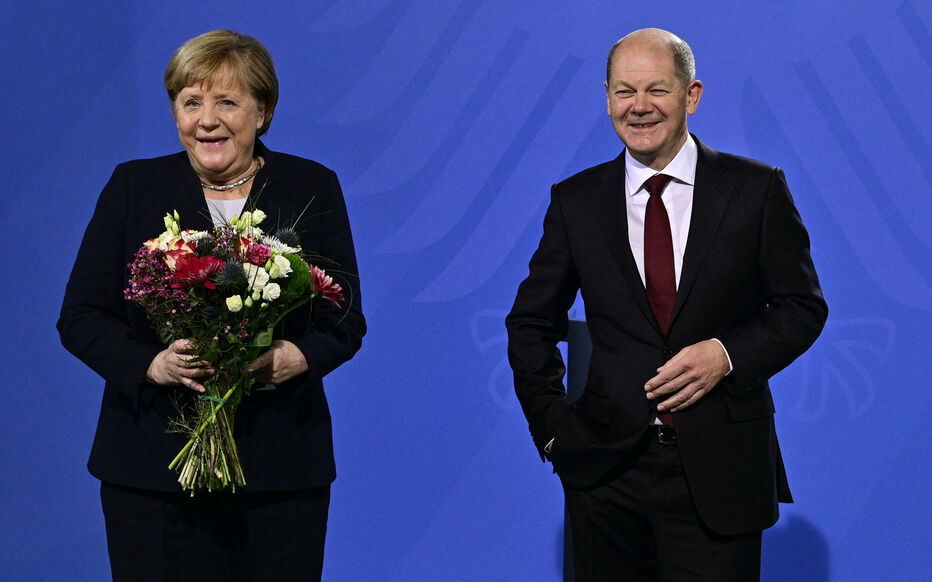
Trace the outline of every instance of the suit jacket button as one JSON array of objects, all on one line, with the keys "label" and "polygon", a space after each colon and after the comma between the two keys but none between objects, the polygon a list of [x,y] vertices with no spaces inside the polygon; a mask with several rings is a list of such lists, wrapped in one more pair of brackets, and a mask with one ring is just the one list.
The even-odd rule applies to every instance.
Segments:
[{"label": "suit jacket button", "polygon": [[665,357],[667,358],[671,358],[674,354],[674,353],[671,347],[665,344],[662,348],[662,352]]}]

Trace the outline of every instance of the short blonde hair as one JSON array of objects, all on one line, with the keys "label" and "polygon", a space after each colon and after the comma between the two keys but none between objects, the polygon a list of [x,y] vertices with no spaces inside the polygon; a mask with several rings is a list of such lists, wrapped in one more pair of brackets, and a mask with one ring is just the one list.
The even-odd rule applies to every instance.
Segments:
[{"label": "short blonde hair", "polygon": [[164,85],[173,104],[178,94],[186,87],[202,84],[208,89],[215,83],[222,72],[228,71],[234,80],[253,96],[264,111],[264,123],[257,133],[257,137],[265,134],[271,123],[278,97],[278,82],[271,56],[265,46],[254,38],[228,30],[215,30],[200,35],[186,42],[177,49],[169,62],[165,72]]}]

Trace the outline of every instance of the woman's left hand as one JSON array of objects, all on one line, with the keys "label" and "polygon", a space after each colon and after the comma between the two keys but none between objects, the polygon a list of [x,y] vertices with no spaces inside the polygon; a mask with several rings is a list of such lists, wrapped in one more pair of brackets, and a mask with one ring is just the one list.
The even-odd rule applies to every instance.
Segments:
[{"label": "woman's left hand", "polygon": [[264,383],[277,384],[282,383],[308,371],[308,363],[302,352],[292,342],[285,340],[275,340],[269,349],[262,354],[250,365],[249,370],[255,372],[256,381]]}]

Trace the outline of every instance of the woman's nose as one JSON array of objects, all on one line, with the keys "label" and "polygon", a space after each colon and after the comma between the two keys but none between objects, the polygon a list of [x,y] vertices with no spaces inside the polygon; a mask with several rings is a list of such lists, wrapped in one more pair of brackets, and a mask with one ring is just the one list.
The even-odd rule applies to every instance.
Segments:
[{"label": "woman's nose", "polygon": [[213,106],[209,104],[205,104],[202,110],[199,120],[199,125],[206,129],[211,129],[216,128],[219,124],[219,119]]}]

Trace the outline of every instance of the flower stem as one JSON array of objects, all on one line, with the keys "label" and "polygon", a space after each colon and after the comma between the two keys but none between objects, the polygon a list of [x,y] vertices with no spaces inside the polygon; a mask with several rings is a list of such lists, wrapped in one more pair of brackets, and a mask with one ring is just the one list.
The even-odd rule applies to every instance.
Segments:
[{"label": "flower stem", "polygon": [[202,432],[206,429],[209,424],[216,422],[216,416],[218,411],[222,408],[233,393],[238,389],[238,385],[233,385],[222,398],[223,402],[214,407],[211,416],[200,425],[193,433],[186,444],[171,462],[168,467],[171,471],[182,461]]}]

